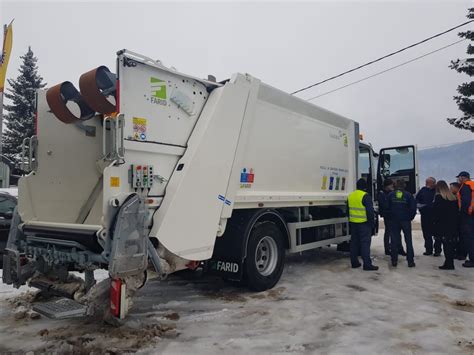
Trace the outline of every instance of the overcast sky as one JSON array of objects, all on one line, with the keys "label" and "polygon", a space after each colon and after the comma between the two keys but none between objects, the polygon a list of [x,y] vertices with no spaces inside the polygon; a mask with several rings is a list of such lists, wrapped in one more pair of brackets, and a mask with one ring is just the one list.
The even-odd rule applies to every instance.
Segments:
[{"label": "overcast sky", "polygon": [[[49,86],[68,79],[76,84],[81,74],[99,65],[106,65],[114,72],[116,50],[124,48],[149,56],[186,73],[201,77],[213,74],[220,80],[230,77],[233,72],[246,72],[288,93],[341,72],[466,21],[467,8],[474,5],[472,1],[427,1],[275,2],[131,2],[101,1],[88,2],[18,1],[1,0],[0,23],[7,23],[14,17],[13,51],[7,77],[17,77],[20,55],[25,53],[29,44],[39,59],[40,72]],[[446,118],[461,115],[452,99],[457,85],[469,78],[448,68],[451,59],[466,57],[467,41],[377,77],[317,99],[313,103],[360,122],[364,139],[373,143],[375,148],[414,143],[424,147],[474,139],[473,133],[454,128],[446,122]],[[303,98],[312,97],[375,73],[456,41],[458,30],[377,64],[299,94]]]}]

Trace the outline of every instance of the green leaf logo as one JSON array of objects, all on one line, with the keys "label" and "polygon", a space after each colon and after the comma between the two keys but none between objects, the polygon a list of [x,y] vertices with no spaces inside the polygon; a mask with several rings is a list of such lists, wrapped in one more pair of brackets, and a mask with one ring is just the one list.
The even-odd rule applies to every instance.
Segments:
[{"label": "green leaf logo", "polygon": [[154,77],[150,77],[151,96],[156,98],[165,100],[167,99],[166,88],[166,82],[160,79]]}]

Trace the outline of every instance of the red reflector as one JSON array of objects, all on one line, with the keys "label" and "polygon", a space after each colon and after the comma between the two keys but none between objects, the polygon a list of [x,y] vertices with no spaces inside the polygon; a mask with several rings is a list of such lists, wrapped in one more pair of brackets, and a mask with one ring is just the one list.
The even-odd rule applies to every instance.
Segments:
[{"label": "red reflector", "polygon": [[185,266],[189,269],[194,270],[198,268],[200,264],[200,261],[189,261]]},{"label": "red reflector", "polygon": [[122,281],[119,279],[113,279],[112,281],[111,279],[110,298],[110,310],[112,315],[116,317],[120,317],[120,309],[121,289]]}]

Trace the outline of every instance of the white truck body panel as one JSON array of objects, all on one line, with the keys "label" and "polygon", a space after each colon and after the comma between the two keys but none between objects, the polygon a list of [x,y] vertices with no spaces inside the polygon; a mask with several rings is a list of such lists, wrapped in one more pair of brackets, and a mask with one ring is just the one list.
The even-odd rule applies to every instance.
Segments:
[{"label": "white truck body panel", "polygon": [[338,204],[346,201],[348,192],[353,190],[355,183],[355,166],[356,148],[354,122],[289,95],[262,83],[258,89],[258,98],[253,111],[251,126],[247,134],[241,169],[254,170],[254,183],[240,183],[236,191],[236,207],[250,205],[256,202],[263,202],[268,206],[283,206],[287,203],[311,201],[315,204]]},{"label": "white truck body panel", "polygon": [[[102,128],[100,120],[94,119],[87,121],[87,125],[95,128],[96,132],[95,137],[85,135],[84,131],[74,126],[67,126],[61,122],[50,112],[45,96],[45,91],[39,90],[37,96],[37,108],[40,115],[37,124],[37,135],[39,143],[37,153],[38,166],[35,172],[19,180],[19,213],[23,221],[32,221],[76,224],[82,206],[87,200],[101,176],[101,171],[96,162],[102,158]],[[96,225],[101,224],[102,210],[102,194],[98,194],[96,202],[85,223]]]},{"label": "white truck body panel", "polygon": [[[155,235],[168,250],[186,259],[201,260],[209,259],[212,255],[215,237],[225,226],[225,220],[231,217],[233,208],[282,207],[310,205],[342,205],[346,203],[348,192],[354,189],[356,162],[355,122],[317,108],[311,110],[314,106],[292,97],[293,111],[281,106],[281,97],[287,95],[252,78],[237,74],[222,88],[214,90],[194,131],[185,154],[178,164],[184,163],[184,172],[173,174],[161,207],[155,215],[151,235]],[[255,173],[253,183],[242,182],[241,176],[244,168]],[[260,96],[255,100],[248,100],[252,94]]]},{"label": "white truck body panel", "polygon": [[183,170],[175,171],[167,187],[167,193],[164,198],[163,203],[155,215],[153,227],[151,234],[156,236],[165,247],[175,254],[187,259],[196,260],[205,260],[211,257],[222,211],[223,206],[226,202],[225,196],[240,134],[240,130],[247,102],[249,91],[244,77],[238,76],[235,83],[231,82],[224,86],[213,91],[196,127],[188,143],[188,147],[183,157],[179,160],[178,164],[183,164]]},{"label": "white truck body panel", "polygon": [[[249,75],[237,74],[222,85],[194,78],[166,68],[155,62],[122,51],[118,56],[117,67],[120,84],[118,106],[124,121],[123,162],[107,162],[103,160],[102,117],[98,116],[83,123],[96,129],[96,136],[87,136],[81,128],[73,124],[66,125],[55,118],[49,111],[42,91],[38,96],[38,169],[20,181],[19,211],[24,223],[34,222],[74,224],[102,175],[101,186],[92,198],[94,202],[83,224],[102,226],[100,234],[104,239],[112,223],[111,206],[115,200],[122,201],[132,192],[141,193],[148,201],[150,236],[158,239],[168,252],[186,260],[205,260],[211,258],[216,237],[222,234],[233,210],[266,207],[328,206],[345,204],[348,193],[354,189],[357,168],[358,126],[356,122],[330,112],[262,83]],[[133,188],[132,166],[151,165],[154,169],[153,184],[148,188]],[[111,135],[107,127],[105,137]]]}]

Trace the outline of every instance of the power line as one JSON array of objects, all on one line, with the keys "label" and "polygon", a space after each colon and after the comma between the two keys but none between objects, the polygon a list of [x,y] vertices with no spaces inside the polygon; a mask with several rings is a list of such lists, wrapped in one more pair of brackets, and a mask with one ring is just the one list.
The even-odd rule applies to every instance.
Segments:
[{"label": "power line", "polygon": [[403,66],[413,62],[445,49],[455,45],[466,40],[467,39],[462,39],[455,42],[442,47],[417,57],[410,60],[389,68],[371,75],[358,80],[337,88],[307,99],[308,102],[315,99],[329,94],[359,83],[380,75]]},{"label": "power line", "polygon": [[293,95],[311,88],[329,81],[340,77],[375,63],[392,56],[409,49],[424,43],[438,37],[450,32],[458,28],[466,25],[474,21],[474,20],[470,20],[442,32],[436,34],[425,39],[383,56],[371,61],[346,71],[339,74],[318,82],[302,88],[291,93]]}]

